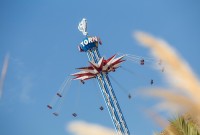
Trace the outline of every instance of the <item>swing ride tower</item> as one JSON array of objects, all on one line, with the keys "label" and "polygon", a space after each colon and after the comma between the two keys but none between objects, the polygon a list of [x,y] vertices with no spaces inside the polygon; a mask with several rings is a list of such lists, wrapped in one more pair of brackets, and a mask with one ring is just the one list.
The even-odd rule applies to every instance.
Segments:
[{"label": "swing ride tower", "polygon": [[82,32],[85,37],[78,47],[79,51],[82,52],[86,52],[89,60],[90,66],[87,67],[77,68],[81,71],[79,72],[71,75],[75,76],[74,80],[80,80],[84,85],[84,81],[92,78],[96,78],[108,110],[113,123],[117,133],[120,134],[126,135],[130,135],[130,133],[125,120],[123,114],[121,110],[115,94],[112,86],[108,76],[109,72],[114,72],[124,60],[123,61],[123,56],[116,58],[115,59],[116,55],[113,56],[106,60],[102,57],[101,56],[98,49],[99,43],[100,45],[102,44],[101,39],[95,36],[88,36],[87,29],[87,23],[86,19],[82,18],[84,19],[79,23],[78,29]]}]

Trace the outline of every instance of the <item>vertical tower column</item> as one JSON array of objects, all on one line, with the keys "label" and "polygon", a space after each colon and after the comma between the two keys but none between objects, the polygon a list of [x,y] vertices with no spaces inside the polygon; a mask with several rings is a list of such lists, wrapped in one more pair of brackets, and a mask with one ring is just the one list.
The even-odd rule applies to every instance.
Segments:
[{"label": "vertical tower column", "polygon": [[[118,134],[129,135],[130,135],[130,133],[127,126],[121,110],[114,92],[108,76],[108,72],[101,72],[96,75],[96,76],[98,83],[105,101],[110,114],[112,120],[116,130]],[[102,44],[101,43],[100,39],[95,36],[96,37],[92,37],[88,36],[87,27],[87,21],[84,17],[80,23],[79,23],[78,27],[79,31],[81,31],[83,35],[87,36],[86,37],[80,44],[80,46],[78,46],[79,51],[83,52],[81,51],[87,52],[87,53],[89,60],[95,63],[98,63],[101,57],[98,50],[98,43]]]},{"label": "vertical tower column", "polygon": [[[109,73],[102,72],[97,75],[97,80],[103,96],[106,103],[106,105],[109,111],[109,113],[113,122],[115,128],[118,134],[129,135],[130,135],[130,133],[127,126],[121,110],[114,92],[110,81],[108,76],[107,74]],[[101,57],[98,50],[98,47],[94,47],[94,48],[88,50],[87,53],[89,60],[93,62],[98,63]]]}]

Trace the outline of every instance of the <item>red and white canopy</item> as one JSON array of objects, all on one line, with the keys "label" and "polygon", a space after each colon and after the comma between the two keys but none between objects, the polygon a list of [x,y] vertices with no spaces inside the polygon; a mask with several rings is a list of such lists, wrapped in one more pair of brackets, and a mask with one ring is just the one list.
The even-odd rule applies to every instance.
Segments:
[{"label": "red and white canopy", "polygon": [[113,71],[114,72],[120,65],[123,61],[126,61],[124,60],[123,59],[124,55],[117,58],[115,58],[116,56],[116,54],[109,58],[110,59],[105,60],[104,57],[101,58],[98,63],[96,63],[89,61],[90,65],[91,66],[86,67],[76,68],[80,70],[81,71],[73,74],[70,74],[75,77],[74,80],[87,80],[93,78],[95,78],[97,74],[101,73],[102,72],[109,72]]}]

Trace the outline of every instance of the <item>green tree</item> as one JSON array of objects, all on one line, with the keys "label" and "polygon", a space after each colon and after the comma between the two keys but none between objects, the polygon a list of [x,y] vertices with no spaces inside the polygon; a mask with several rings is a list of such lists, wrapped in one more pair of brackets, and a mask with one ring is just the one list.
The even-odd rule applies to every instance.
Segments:
[{"label": "green tree", "polygon": [[156,135],[200,135],[200,131],[199,133],[198,128],[196,124],[190,119],[186,119],[186,118],[182,116],[177,118],[176,118],[172,120],[171,119],[168,127],[166,127],[166,129],[159,134]]}]

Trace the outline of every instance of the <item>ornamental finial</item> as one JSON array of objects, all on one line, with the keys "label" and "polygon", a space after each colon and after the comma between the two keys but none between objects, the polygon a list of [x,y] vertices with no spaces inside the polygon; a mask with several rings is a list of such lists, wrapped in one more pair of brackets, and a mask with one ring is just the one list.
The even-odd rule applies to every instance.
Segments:
[{"label": "ornamental finial", "polygon": [[83,35],[87,36],[88,32],[87,31],[87,21],[84,17],[79,24],[78,27],[79,31],[81,31]]}]

